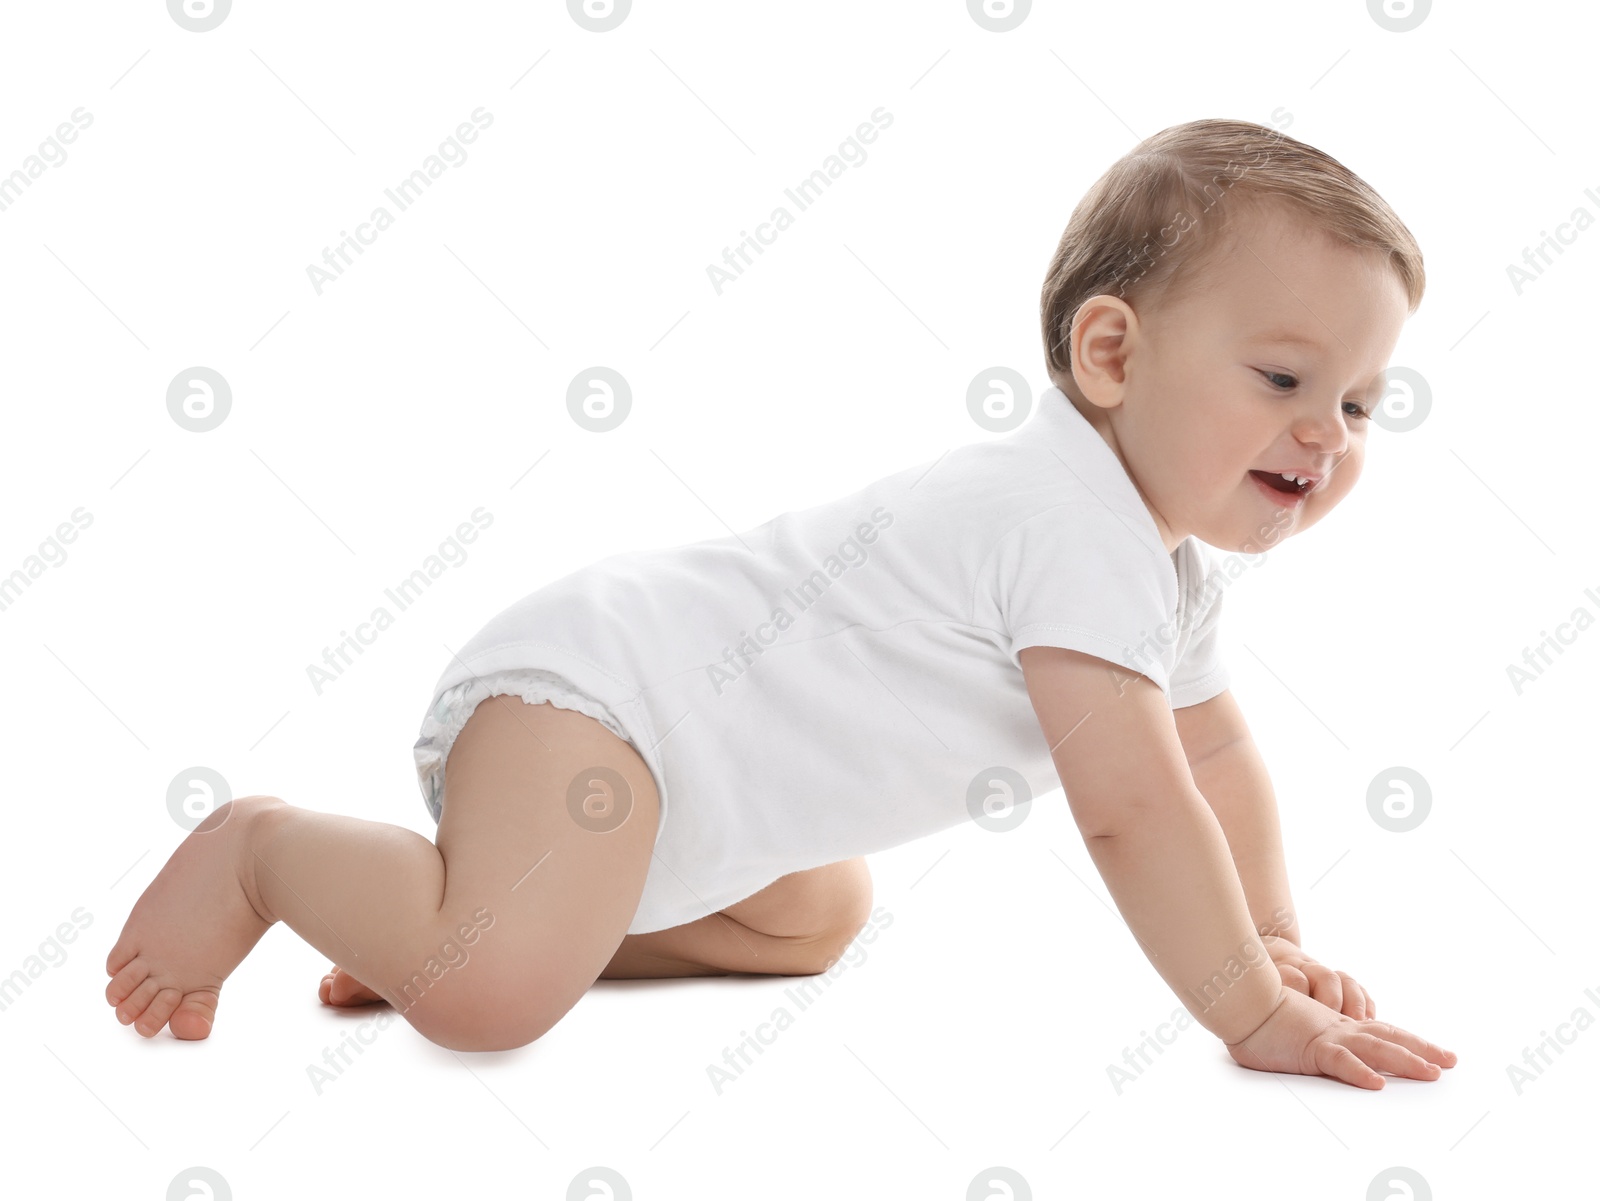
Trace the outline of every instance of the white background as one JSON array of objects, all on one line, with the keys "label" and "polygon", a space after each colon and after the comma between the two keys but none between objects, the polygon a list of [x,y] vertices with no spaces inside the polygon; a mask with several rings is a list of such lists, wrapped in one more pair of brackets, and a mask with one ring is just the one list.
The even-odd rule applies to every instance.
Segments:
[{"label": "white background", "polygon": [[[0,616],[9,831],[0,883],[0,976],[22,968],[75,909],[93,921],[0,1015],[8,1094],[7,1191],[160,1199],[183,1168],[211,1167],[238,1197],[563,1196],[582,1168],[611,1166],[638,1197],[963,1197],[982,1168],[1009,1166],[1041,1197],[1089,1195],[1389,1196],[1385,1169],[1410,1167],[1438,1197],[1549,1194],[1592,1134],[1600,981],[1592,928],[1594,674],[1600,633],[1584,632],[1518,696],[1505,669],[1580,608],[1600,614],[1600,569],[1593,538],[1595,232],[1584,232],[1519,296],[1506,269],[1579,207],[1600,215],[1585,11],[1558,5],[1519,29],[1504,4],[1442,4],[1412,32],[1385,31],[1361,4],[1040,5],[1011,33],[984,31],[960,3],[639,4],[613,32],[586,32],[559,5],[238,4],[216,30],[192,34],[146,3],[9,6],[0,43],[0,176],[20,167],[80,105],[94,120],[0,215],[6,435],[0,575],[19,568],[79,506],[93,522]],[[968,382],[998,364],[1046,387],[1036,309],[1048,257],[1084,189],[1143,135],[1209,115],[1267,122],[1338,157],[1385,195],[1424,247],[1429,287],[1393,359],[1428,380],[1433,408],[1411,432],[1372,431],[1365,478],[1334,516],[1261,560],[1226,593],[1225,644],[1238,696],[1273,774],[1306,950],[1366,984],[1384,1017],[1459,1052],[1454,1071],[1370,1093],[1325,1079],[1248,1073],[1194,1025],[1119,1094],[1106,1070],[1178,1007],[1115,913],[1057,791],[1003,836],[966,826],[872,857],[877,902],[892,921],[720,1096],[706,1070],[787,1000],[785,978],[599,983],[549,1035],[516,1053],[454,1055],[394,1020],[319,1094],[306,1068],[375,1018],[317,1004],[324,959],[280,925],[230,979],[209,1041],[141,1040],[104,1003],[104,959],[130,907],[183,836],[164,800],[175,774],[204,764],[233,789],[431,832],[410,749],[447,654],[514,598],[606,554],[739,532],[988,435],[965,412]],[[455,566],[319,696],[305,671],[481,505],[495,521]],[[319,296],[305,271],[481,105],[494,117],[469,151]],[[598,363],[629,380],[634,410],[619,430],[594,435],[566,415],[568,382]],[[218,429],[193,434],[167,414],[168,382],[198,364],[230,381],[233,408]],[[1417,830],[1395,835],[1368,816],[1367,785],[1396,764],[1423,773],[1433,809]],[[882,105],[894,122],[808,211],[783,198]],[[796,222],[719,296],[706,268],[785,202]],[[1585,1030],[1519,1095],[1506,1068],[1581,1009]]]}]

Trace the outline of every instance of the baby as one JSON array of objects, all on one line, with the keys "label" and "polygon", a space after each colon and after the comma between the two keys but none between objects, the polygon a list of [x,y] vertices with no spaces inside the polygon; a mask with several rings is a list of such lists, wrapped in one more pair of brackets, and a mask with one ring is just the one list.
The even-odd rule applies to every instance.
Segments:
[{"label": "baby", "polygon": [[327,1005],[392,1004],[424,1037],[453,1050],[510,1049],[540,1038],[598,978],[822,973],[873,916],[866,855],[968,820],[992,821],[996,796],[1020,804],[1059,785],[1096,866],[1140,946],[1189,1012],[1245,1067],[1382,1087],[1384,1073],[1431,1081],[1455,1055],[1383,1021],[1365,987],[1301,950],[1270,785],[1218,655],[1219,599],[1202,545],[1254,554],[1319,522],[1356,485],[1387,362],[1424,289],[1421,254],[1409,231],[1371,187],[1325,153],[1257,124],[1203,119],[1157,133],[1111,167],[1075,209],[1048,272],[1040,307],[1050,386],[1032,412],[973,411],[1000,434],[883,478],[851,495],[721,539],[605,558],[510,605],[462,647],[437,681],[414,754],[437,837],[252,796],[219,805],[182,843],[136,904],[107,960],[107,1001],[144,1036],[208,1037],[223,982],[273,922],[282,921],[337,965],[321,984]]}]

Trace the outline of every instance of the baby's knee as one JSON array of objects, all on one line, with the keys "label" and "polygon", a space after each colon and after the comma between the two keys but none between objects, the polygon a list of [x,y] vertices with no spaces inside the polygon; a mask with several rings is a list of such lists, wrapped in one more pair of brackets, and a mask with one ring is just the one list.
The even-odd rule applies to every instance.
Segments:
[{"label": "baby's knee", "polygon": [[554,1024],[534,1017],[504,1010],[483,1012],[440,1014],[437,1010],[425,1016],[406,1015],[418,1032],[439,1046],[455,1051],[477,1052],[514,1050],[534,1042]]},{"label": "baby's knee", "polygon": [[396,986],[390,999],[416,1031],[436,1044],[457,1051],[511,1050],[534,1042],[557,1022],[568,1007],[555,1004],[551,984],[526,956],[513,954],[505,947],[485,946],[468,951],[447,942],[443,951],[429,955],[424,964]]},{"label": "baby's knee", "polygon": [[821,930],[806,941],[814,965],[810,974],[818,974],[825,971],[847,954],[852,943],[871,918],[873,891],[872,881],[864,857],[838,864],[826,910],[829,920]]},{"label": "baby's knee", "polygon": [[826,908],[829,919],[826,928],[826,935],[838,944],[840,951],[852,941],[870,919],[874,898],[872,878],[865,857],[858,857],[833,865],[832,891],[831,902]]},{"label": "baby's knee", "polygon": [[544,1003],[537,989],[530,989],[525,983],[483,978],[469,980],[464,976],[454,988],[431,991],[402,1010],[402,1014],[421,1035],[438,1045],[454,1051],[495,1051],[512,1050],[535,1042],[564,1016]]}]

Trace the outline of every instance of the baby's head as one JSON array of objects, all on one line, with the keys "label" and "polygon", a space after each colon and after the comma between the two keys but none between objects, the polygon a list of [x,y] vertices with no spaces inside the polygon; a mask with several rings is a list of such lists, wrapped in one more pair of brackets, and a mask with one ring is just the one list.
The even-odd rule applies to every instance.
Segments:
[{"label": "baby's head", "polygon": [[[1386,392],[1384,373],[1404,323],[1423,297],[1422,252],[1406,227],[1370,186],[1328,155],[1262,125],[1232,120],[1201,120],[1169,128],[1145,140],[1099,178],[1076,208],[1051,263],[1041,299],[1042,329],[1050,376],[1117,454],[1145,501],[1169,551],[1190,534],[1220,549],[1255,553],[1314,524],[1349,492],[1360,474],[1371,416]],[[1287,471],[1316,478],[1297,497],[1272,491],[1253,474]]]}]

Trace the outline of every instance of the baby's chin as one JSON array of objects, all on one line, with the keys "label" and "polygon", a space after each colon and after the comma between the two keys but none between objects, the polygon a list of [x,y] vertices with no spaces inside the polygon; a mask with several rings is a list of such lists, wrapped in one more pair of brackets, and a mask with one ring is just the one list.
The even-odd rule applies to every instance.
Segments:
[{"label": "baby's chin", "polygon": [[1201,541],[1221,552],[1253,556],[1267,553],[1290,537],[1305,530],[1308,524],[1304,510],[1263,508],[1260,519],[1253,525],[1240,525],[1237,521],[1219,525],[1214,528],[1196,528],[1191,532]]}]

